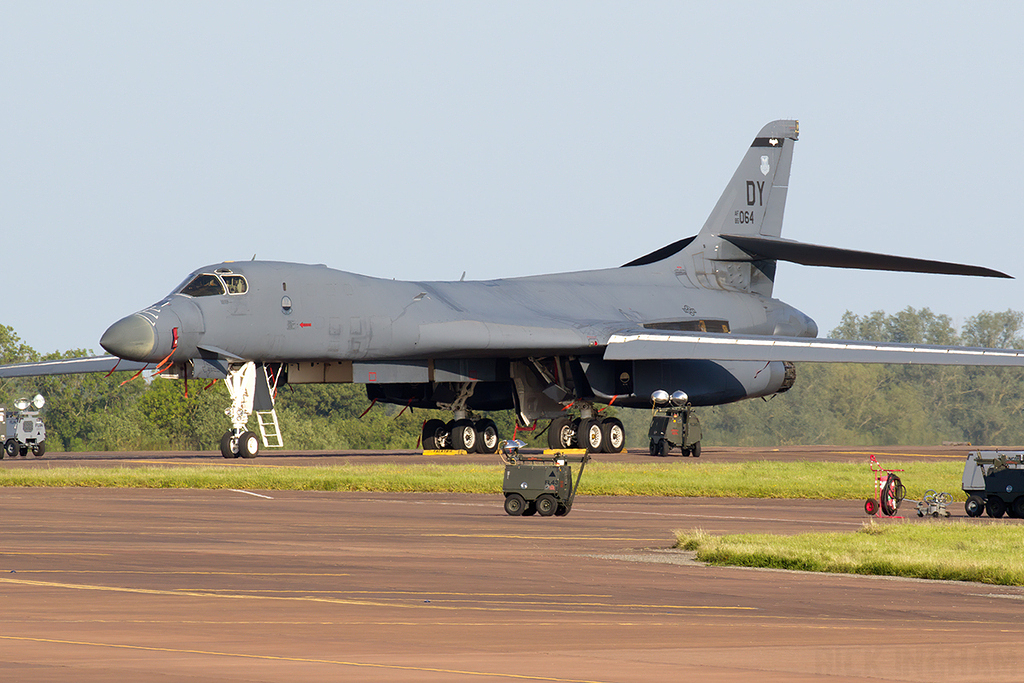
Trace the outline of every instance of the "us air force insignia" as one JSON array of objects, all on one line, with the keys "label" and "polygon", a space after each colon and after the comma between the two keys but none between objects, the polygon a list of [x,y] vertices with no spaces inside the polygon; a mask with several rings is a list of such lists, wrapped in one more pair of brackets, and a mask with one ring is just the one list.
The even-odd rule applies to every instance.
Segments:
[{"label": "us air force insignia", "polygon": [[761,156],[761,161],[760,170],[765,177],[770,171],[769,158],[768,156]]}]

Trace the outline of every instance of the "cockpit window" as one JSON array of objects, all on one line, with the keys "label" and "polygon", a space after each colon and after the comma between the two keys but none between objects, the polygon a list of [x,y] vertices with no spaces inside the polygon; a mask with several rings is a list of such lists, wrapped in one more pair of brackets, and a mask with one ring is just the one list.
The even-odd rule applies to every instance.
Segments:
[{"label": "cockpit window", "polygon": [[216,296],[225,294],[224,286],[216,275],[210,274],[200,274],[191,280],[188,284],[181,288],[179,293],[195,297]]},{"label": "cockpit window", "polygon": [[228,292],[230,294],[244,294],[247,290],[247,283],[245,279],[242,275],[234,274],[226,274],[222,276]]}]

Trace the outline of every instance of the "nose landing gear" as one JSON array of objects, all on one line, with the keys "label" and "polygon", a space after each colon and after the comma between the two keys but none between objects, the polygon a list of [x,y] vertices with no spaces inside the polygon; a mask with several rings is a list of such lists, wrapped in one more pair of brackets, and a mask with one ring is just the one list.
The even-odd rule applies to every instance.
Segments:
[{"label": "nose landing gear", "polygon": [[[232,428],[224,434],[220,442],[221,454],[226,458],[255,458],[259,454],[261,443],[274,447],[282,446],[274,405],[274,395],[277,384],[277,374],[268,367],[250,362],[231,366],[224,381],[229,393],[232,403],[224,412],[232,422]],[[255,408],[258,416],[273,414],[273,420],[265,422],[260,419],[260,431],[263,437],[247,429],[247,423]],[[277,443],[267,441],[268,436],[275,438]]]},{"label": "nose landing gear", "polygon": [[241,431],[236,434],[236,430],[233,429],[224,434],[220,443],[220,449],[224,458],[236,458],[240,457],[249,459],[257,457],[259,453],[260,439],[253,431]]}]

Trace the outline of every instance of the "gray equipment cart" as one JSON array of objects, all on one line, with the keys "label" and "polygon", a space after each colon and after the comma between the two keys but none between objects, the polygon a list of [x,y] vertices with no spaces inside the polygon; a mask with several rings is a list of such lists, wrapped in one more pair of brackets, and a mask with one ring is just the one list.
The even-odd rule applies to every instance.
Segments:
[{"label": "gray equipment cart", "polygon": [[679,448],[684,456],[700,457],[702,433],[700,423],[689,402],[688,395],[682,391],[676,391],[671,396],[663,390],[658,390],[652,393],[652,419],[649,431],[649,449],[651,456],[666,457],[674,448]]},{"label": "gray equipment cart", "polygon": [[673,449],[679,448],[683,456],[700,457],[702,432],[697,416],[688,408],[669,408],[663,414],[654,416],[649,430],[650,445],[649,449],[651,456],[666,457]]},{"label": "gray equipment cart", "polygon": [[990,517],[999,518],[1008,513],[1012,517],[1024,518],[1024,451],[975,451],[968,454],[963,473],[962,487],[968,498],[965,504],[965,512],[972,517],[978,517],[985,511]]},{"label": "gray equipment cart", "polygon": [[[584,469],[591,456],[587,454],[565,454],[521,455],[502,448],[505,465],[503,489],[505,497],[504,508],[507,514],[513,516],[528,516],[538,513],[542,516],[566,516],[571,510]],[[575,483],[572,478],[572,469],[570,463],[578,463],[579,467]]]},{"label": "gray equipment cart", "polygon": [[15,404],[19,412],[7,414],[5,410],[0,409],[0,418],[5,424],[5,439],[0,458],[7,457],[27,456],[30,451],[38,458],[45,454],[45,427],[37,411],[26,410],[30,405],[40,410],[45,403],[42,396],[37,395],[31,403],[25,399],[19,399]]}]

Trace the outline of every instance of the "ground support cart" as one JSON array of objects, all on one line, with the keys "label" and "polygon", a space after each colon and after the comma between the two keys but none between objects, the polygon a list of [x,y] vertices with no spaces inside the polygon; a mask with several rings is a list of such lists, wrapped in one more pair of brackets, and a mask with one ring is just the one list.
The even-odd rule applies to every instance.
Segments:
[{"label": "ground support cart", "polygon": [[[505,498],[504,509],[510,516],[528,516],[538,513],[542,516],[566,516],[571,510],[585,466],[592,456],[583,451],[555,453],[540,455],[520,455],[517,448],[511,449],[502,447],[502,458],[505,465],[503,489]],[[574,485],[572,478],[572,469],[570,463],[579,463],[579,468]]]},{"label": "ground support cart", "polygon": [[929,516],[936,517],[949,517],[950,513],[947,509],[948,504],[952,501],[952,495],[947,492],[943,492],[939,493],[934,490],[929,490],[925,492],[922,501],[912,501],[917,503],[916,512],[919,517]]},{"label": "ground support cart", "polygon": [[3,444],[3,449],[0,453],[0,458],[7,457],[27,456],[30,451],[36,457],[44,456],[45,451],[45,427],[37,412],[24,410],[19,407],[19,411],[15,413],[7,413],[4,409],[0,409],[0,419],[5,425],[5,440]]},{"label": "ground support cart", "polygon": [[965,512],[972,517],[978,517],[985,511],[991,518],[1001,518],[1005,513],[1012,517],[1024,518],[1024,451],[993,451],[971,451],[967,457],[962,479],[962,487],[968,498],[965,504]]},{"label": "ground support cart", "polygon": [[864,506],[865,511],[868,515],[875,516],[880,512],[885,516],[891,517],[895,515],[905,496],[906,491],[897,473],[904,470],[882,469],[875,456],[870,454],[870,467],[874,477],[874,485],[875,491],[874,498],[867,499]]},{"label": "ground support cart", "polygon": [[682,456],[700,457],[702,432],[699,420],[689,405],[682,407],[659,408],[653,417],[649,430],[649,448],[651,456],[666,457],[674,448],[680,448]]}]

